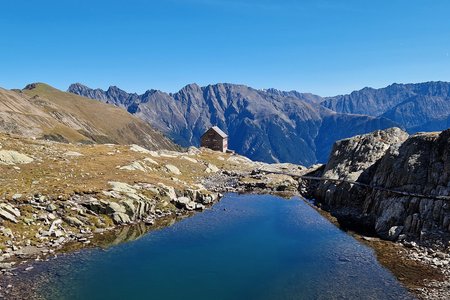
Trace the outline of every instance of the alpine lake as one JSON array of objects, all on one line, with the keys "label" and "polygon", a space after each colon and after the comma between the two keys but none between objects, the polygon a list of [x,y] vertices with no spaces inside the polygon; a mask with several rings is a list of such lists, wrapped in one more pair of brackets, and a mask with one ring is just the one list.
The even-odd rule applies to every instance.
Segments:
[{"label": "alpine lake", "polygon": [[284,199],[273,195],[247,195],[227,194],[221,201],[205,211],[183,219],[168,226],[142,233],[138,238],[123,242],[108,241],[106,247],[96,247],[61,255],[47,262],[40,262],[24,277],[22,284],[35,298],[46,299],[247,299],[413,299],[413,297],[390,272],[379,264],[373,250],[332,224],[301,198]]}]

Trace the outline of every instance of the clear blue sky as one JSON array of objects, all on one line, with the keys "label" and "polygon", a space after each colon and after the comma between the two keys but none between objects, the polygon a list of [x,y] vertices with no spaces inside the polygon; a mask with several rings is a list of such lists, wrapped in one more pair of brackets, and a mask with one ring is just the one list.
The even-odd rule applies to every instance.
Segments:
[{"label": "clear blue sky", "polygon": [[380,87],[396,82],[401,83],[437,80],[450,81],[450,0],[370,0],[297,0],[173,0],[157,1],[129,0],[125,1],[45,0],[38,1],[6,0],[1,3],[0,18],[0,86],[7,88],[20,88],[31,82],[44,82],[65,90],[71,82],[80,82],[93,87],[106,88],[110,85],[117,85],[129,91],[142,92],[151,88],[174,92],[189,83],[195,82],[201,85],[220,82],[242,83],[257,88],[273,87],[286,90],[294,89],[326,96],[350,92],[365,86]]}]

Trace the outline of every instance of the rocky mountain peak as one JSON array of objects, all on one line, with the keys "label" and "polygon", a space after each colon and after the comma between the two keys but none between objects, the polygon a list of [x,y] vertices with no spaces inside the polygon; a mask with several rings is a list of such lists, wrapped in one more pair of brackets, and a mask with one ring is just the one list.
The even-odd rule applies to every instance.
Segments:
[{"label": "rocky mountain peak", "polygon": [[73,83],[75,84],[71,84],[68,89],[70,91],[77,91],[75,90],[81,91],[85,91],[91,89],[85,85],[84,85],[80,83]]},{"label": "rocky mountain peak", "polygon": [[108,92],[113,92],[111,93],[118,92],[126,92],[122,90],[121,89],[114,85],[113,86],[109,86],[109,87],[107,91]]},{"label": "rocky mountain peak", "polygon": [[122,102],[122,99],[124,99],[128,98],[134,94],[130,94],[125,91],[121,89],[116,86],[110,86],[106,92],[106,93],[108,96],[108,98],[112,98],[116,104]]},{"label": "rocky mountain peak", "polygon": [[202,89],[201,88],[198,84],[194,83],[190,83],[192,84],[189,84],[180,89],[180,92],[201,92]]},{"label": "rocky mountain peak", "polygon": [[143,95],[142,93],[142,98],[146,98],[155,94],[163,93],[164,92],[155,89],[152,89],[145,91]]}]

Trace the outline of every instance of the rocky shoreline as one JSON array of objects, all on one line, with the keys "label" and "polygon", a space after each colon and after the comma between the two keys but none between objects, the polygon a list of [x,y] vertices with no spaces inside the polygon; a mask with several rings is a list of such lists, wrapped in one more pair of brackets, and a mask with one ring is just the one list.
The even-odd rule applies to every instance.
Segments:
[{"label": "rocky shoreline", "polygon": [[[171,224],[168,220],[177,220],[191,215],[195,212],[204,210],[220,199],[221,195],[216,193],[207,193],[190,189],[184,190],[179,190],[166,186],[131,186],[123,183],[118,186],[117,182],[109,192],[122,193],[126,190],[127,198],[118,203],[99,200],[91,195],[75,195],[68,200],[60,201],[48,201],[46,197],[36,195],[27,201],[30,203],[17,205],[9,204],[7,208],[1,207],[6,211],[16,211],[15,217],[20,218],[20,211],[32,209],[38,209],[37,219],[28,221],[30,225],[35,224],[45,229],[39,230],[35,236],[39,243],[33,243],[27,240],[23,241],[20,236],[14,235],[9,228],[1,227],[2,233],[10,238],[6,249],[2,251],[0,258],[0,292],[0,298],[18,292],[14,287],[18,274],[32,270],[34,263],[48,260],[61,254],[91,247],[98,247],[102,236],[110,235],[118,230],[132,226],[144,226],[148,229],[143,230],[143,234],[154,228]],[[144,189],[157,190],[160,196],[168,198],[175,207],[170,209],[159,208],[149,199],[142,200],[144,196],[136,191]],[[59,210],[60,206],[77,212],[76,216],[66,216],[64,210]],[[104,222],[104,215],[110,216],[114,223],[107,226]],[[94,226],[100,226],[92,230],[93,221],[99,222]],[[140,196],[139,200],[130,200],[136,197]]]},{"label": "rocky shoreline", "polygon": [[[422,279],[422,286],[409,285],[408,287],[421,299],[450,299],[450,201],[446,200],[450,194],[449,182],[450,174],[448,150],[450,130],[439,133],[421,133],[411,136],[396,127],[339,141],[335,143],[327,164],[319,168],[313,169],[305,175],[321,179],[313,181],[307,177],[300,180],[300,193],[307,198],[314,199],[317,206],[331,213],[342,228],[358,232],[370,239],[374,236],[393,242],[400,248],[399,252],[410,261],[418,262],[432,271],[429,277],[438,277],[430,280]],[[395,262],[389,269],[395,269]]]},{"label": "rocky shoreline", "polygon": [[[449,255],[429,247],[420,246],[414,242],[405,241],[395,243],[354,233],[355,238],[375,249],[377,256],[390,257],[385,261],[380,260],[385,267],[391,270],[408,289],[421,299],[447,299],[450,295],[450,266],[446,262],[450,259]],[[210,202],[204,203],[201,195],[198,202],[186,200],[192,195],[192,191],[182,193],[178,191],[179,197],[174,197],[172,201],[178,205],[174,212],[162,214],[157,212],[149,214],[154,222],[148,222],[144,220],[134,220],[131,226],[137,226],[138,224],[149,225],[146,229],[142,230],[142,234],[161,226],[167,226],[179,219],[190,216],[194,213],[202,210],[220,200],[221,193],[233,192],[240,193],[269,193],[287,196],[301,195],[298,191],[299,183],[291,178],[286,180],[284,176],[278,177],[275,181],[267,179],[259,168],[252,171],[238,172],[220,171],[206,178],[202,182],[207,189],[218,196]],[[32,260],[48,260],[59,254],[76,251],[80,249],[100,246],[97,241],[101,236],[111,234],[121,228],[126,228],[131,225],[121,224],[101,231],[78,234],[67,240],[67,243],[61,244],[58,249],[52,249],[53,243],[48,244],[49,251],[45,255],[33,256],[23,256],[19,255],[20,261],[19,265],[2,271],[10,280],[3,280],[0,284],[3,295],[13,295],[20,292],[14,286],[18,279],[17,274],[24,274],[33,268]],[[405,274],[404,270],[395,270],[400,263],[409,271]],[[330,215],[325,215],[339,227],[339,223]],[[297,172],[303,173],[308,170],[295,168]],[[318,206],[313,205],[317,210],[322,211]],[[234,185],[227,185],[234,181]],[[140,235],[131,238],[136,238]]]}]

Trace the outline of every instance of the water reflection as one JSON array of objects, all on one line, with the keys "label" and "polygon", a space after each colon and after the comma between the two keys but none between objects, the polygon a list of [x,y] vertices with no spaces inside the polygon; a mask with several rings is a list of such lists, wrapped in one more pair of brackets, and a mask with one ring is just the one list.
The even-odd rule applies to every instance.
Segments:
[{"label": "water reflection", "polygon": [[278,197],[266,195],[236,195],[230,194],[209,210],[161,229],[145,234],[149,228],[143,225],[123,228],[111,236],[105,235],[96,242],[102,246],[103,250],[94,249],[82,251],[77,254],[65,256],[46,264],[29,277],[39,293],[47,299],[229,299],[407,299],[411,297],[392,275],[378,264],[373,251],[338,229],[300,199],[284,200]]}]

